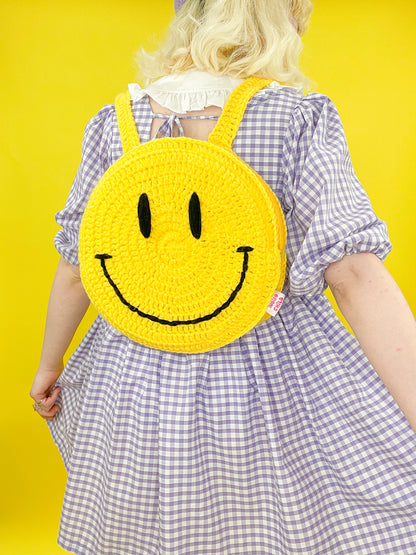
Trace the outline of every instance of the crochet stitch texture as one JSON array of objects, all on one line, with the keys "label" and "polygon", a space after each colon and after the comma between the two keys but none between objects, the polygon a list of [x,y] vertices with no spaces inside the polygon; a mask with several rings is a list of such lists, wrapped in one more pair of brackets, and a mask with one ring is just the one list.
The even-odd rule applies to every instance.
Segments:
[{"label": "crochet stitch texture", "polygon": [[162,350],[189,353],[203,352],[218,348],[233,341],[269,317],[266,311],[275,290],[281,290],[285,276],[285,254],[286,228],[283,214],[276,196],[260,176],[232,151],[232,144],[250,98],[271,81],[254,77],[243,82],[231,95],[216,126],[206,141],[183,137],[157,139],[141,145],[132,113],[129,93],[120,95],[116,98],[116,111],[124,155],[107,170],[93,191],[83,218],[80,233],[80,265],[83,284],[92,302],[105,319],[121,332],[139,343]]}]

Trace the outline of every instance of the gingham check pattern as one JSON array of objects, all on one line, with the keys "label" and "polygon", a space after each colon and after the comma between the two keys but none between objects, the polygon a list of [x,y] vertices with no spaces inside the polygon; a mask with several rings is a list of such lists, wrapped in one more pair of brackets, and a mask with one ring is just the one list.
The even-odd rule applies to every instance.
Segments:
[{"label": "gingham check pattern", "polygon": [[[416,553],[416,435],[365,357],[357,341],[341,326],[323,292],[325,267],[347,254],[369,250],[384,260],[391,248],[385,224],[379,220],[353,171],[339,115],[329,98],[315,93],[304,97],[292,89],[262,90],[250,102],[233,147],[272,187],[284,208],[288,230],[288,273],[284,291],[288,295],[280,313],[223,348],[200,354],[170,353],[135,344],[98,317],[61,375],[61,410],[49,426],[69,473],[59,532],[59,545],[76,554],[139,555],[288,555],[297,554],[400,555]],[[101,175],[122,153],[113,105],[107,105],[88,123],[84,136],[81,164],[64,209],[56,217],[62,228],[56,236],[56,247],[64,258],[77,265],[78,228],[88,197]],[[142,141],[149,140],[152,114],[146,97],[134,105],[134,113]]]}]

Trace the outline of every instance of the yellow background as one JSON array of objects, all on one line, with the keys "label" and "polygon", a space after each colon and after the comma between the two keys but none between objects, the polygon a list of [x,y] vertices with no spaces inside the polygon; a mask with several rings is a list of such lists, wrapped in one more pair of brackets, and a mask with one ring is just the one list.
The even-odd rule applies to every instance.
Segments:
[{"label": "yellow background", "polygon": [[[28,394],[40,353],[48,295],[58,257],[53,246],[53,237],[57,229],[53,216],[63,205],[80,159],[81,140],[85,123],[104,105],[136,78],[132,57],[139,44],[149,47],[148,37],[161,32],[173,14],[171,0],[118,0],[61,0],[57,2],[42,0],[5,0],[0,4],[1,116],[0,144],[1,212],[1,330],[2,360],[0,494],[0,550],[1,554],[50,555],[63,552],[55,543],[65,482],[63,465],[44,422],[34,414]],[[413,212],[415,208],[416,90],[415,34],[416,6],[413,0],[350,0],[346,2],[316,0],[310,31],[306,37],[302,64],[306,73],[318,83],[318,90],[331,97],[341,113],[355,168],[379,216],[387,221],[394,249],[385,263],[405,294],[414,313],[416,308]],[[77,333],[76,342],[86,330],[87,321]]]}]

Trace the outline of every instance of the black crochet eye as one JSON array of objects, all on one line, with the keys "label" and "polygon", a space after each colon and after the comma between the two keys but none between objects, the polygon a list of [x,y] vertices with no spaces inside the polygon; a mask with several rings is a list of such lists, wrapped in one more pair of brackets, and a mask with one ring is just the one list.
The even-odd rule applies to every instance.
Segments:
[{"label": "black crochet eye", "polygon": [[149,202],[147,194],[143,193],[140,197],[138,205],[138,214],[140,229],[144,237],[147,238],[150,236],[151,228],[151,216]]},{"label": "black crochet eye", "polygon": [[201,235],[201,214],[200,203],[198,195],[194,192],[191,197],[189,204],[189,220],[192,233],[195,238],[199,239]]}]

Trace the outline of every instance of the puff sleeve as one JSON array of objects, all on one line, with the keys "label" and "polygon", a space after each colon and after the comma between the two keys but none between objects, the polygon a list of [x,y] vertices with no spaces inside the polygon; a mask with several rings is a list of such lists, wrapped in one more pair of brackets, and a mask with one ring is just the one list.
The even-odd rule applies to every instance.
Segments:
[{"label": "puff sleeve", "polygon": [[289,289],[291,294],[297,296],[305,295],[312,296],[323,292],[327,286],[324,277],[324,273],[329,264],[353,253],[372,252],[383,261],[392,248],[385,223],[377,217],[367,195],[353,169],[343,128],[337,109],[329,98],[321,94],[313,93],[306,96],[293,111],[284,146],[287,190],[286,195],[288,239],[287,251],[289,271]]},{"label": "puff sleeve", "polygon": [[92,191],[108,167],[108,146],[111,135],[111,124],[114,106],[106,104],[87,124],[83,135],[81,161],[66,202],[64,208],[55,215],[56,222],[62,227],[55,236],[55,247],[63,258],[73,265],[79,265],[78,248],[79,230],[84,211]]}]

